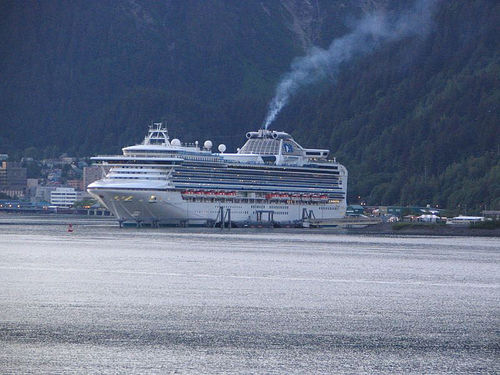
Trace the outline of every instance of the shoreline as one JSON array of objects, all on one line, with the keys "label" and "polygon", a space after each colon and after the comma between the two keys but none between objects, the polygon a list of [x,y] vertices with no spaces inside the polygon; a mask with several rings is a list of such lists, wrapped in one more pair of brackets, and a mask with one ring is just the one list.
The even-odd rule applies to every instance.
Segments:
[{"label": "shoreline", "polygon": [[387,235],[411,235],[434,236],[470,236],[493,237],[500,237],[500,228],[490,229],[469,228],[468,226],[446,225],[425,224],[421,224],[405,227],[401,227],[398,229],[394,229],[393,223],[382,223],[363,228],[347,230],[351,233]]},{"label": "shoreline", "polygon": [[[460,236],[464,237],[468,236],[479,237],[500,237],[500,228],[488,229],[470,228],[466,226],[422,224],[403,227],[395,229],[392,223],[381,223],[362,228],[274,228],[268,226],[264,228],[232,228],[231,231],[237,230],[242,232],[249,229],[256,230],[260,230],[264,229],[271,230],[296,232],[300,231],[313,232],[319,232],[331,234],[366,235],[419,236]],[[47,226],[56,225],[66,225],[70,224],[79,225],[106,224],[118,227],[118,221],[112,217],[109,217],[68,214],[43,214],[39,215],[33,214],[10,214],[0,214],[0,226],[27,225]],[[199,227],[195,226],[186,228],[197,228],[214,229],[220,232],[221,228]],[[147,226],[140,229],[149,229]],[[170,228],[183,228],[173,226]],[[161,228],[169,228],[169,226],[165,226]],[[124,229],[134,229],[134,227]],[[228,231],[227,227],[224,231]]]}]

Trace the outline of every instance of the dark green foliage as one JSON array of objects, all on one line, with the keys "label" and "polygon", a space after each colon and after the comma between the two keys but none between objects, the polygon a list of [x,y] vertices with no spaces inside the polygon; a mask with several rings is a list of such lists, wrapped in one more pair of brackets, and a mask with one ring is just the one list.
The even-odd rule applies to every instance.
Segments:
[{"label": "dark green foliage", "polygon": [[40,178],[41,176],[41,166],[35,161],[27,161],[29,162],[25,162],[21,165],[27,170],[27,178]]},{"label": "dark green foliage", "polygon": [[[244,133],[260,126],[280,76],[287,71],[293,57],[304,54],[304,37],[325,48],[334,37],[346,33],[348,21],[371,9],[384,4],[394,8],[404,8],[414,1],[353,1],[319,0],[312,14],[313,20],[302,34],[296,30],[297,22],[288,11],[294,1],[142,1],[54,1],[4,1],[0,3],[2,18],[0,25],[0,153],[9,153],[11,157],[55,157],[64,152],[75,156],[119,152],[121,147],[141,141],[147,124],[154,120],[166,120],[171,134],[185,141],[212,139],[215,144],[226,143],[231,151],[242,144]],[[500,208],[499,123],[500,84],[499,39],[500,11],[497,2],[489,0],[441,1],[430,35],[410,38],[386,46],[375,53],[345,66],[334,82],[323,82],[301,92],[272,125],[274,129],[290,131],[305,147],[327,147],[350,170],[349,193],[352,203],[358,195],[371,204],[428,204],[471,209]]]},{"label": "dark green foliage", "polygon": [[56,144],[60,151],[82,155],[90,153],[118,151],[123,144],[135,143],[143,137],[146,125],[153,120],[166,119],[172,127],[189,127],[178,131],[184,138],[216,133],[225,142],[224,135],[234,133],[234,129],[253,128],[263,120],[267,97],[271,92],[276,78],[287,67],[293,56],[300,53],[300,47],[282,20],[282,8],[271,1],[265,2],[268,16],[260,4],[215,0],[208,2],[189,1],[175,2],[94,2],[80,1],[2,2],[0,10],[4,16],[0,28],[0,72],[2,76],[0,106],[0,148],[9,153],[30,147],[44,148]]},{"label": "dark green foliage", "polygon": [[336,83],[317,85],[314,93],[301,95],[287,110],[276,126],[287,121],[296,136],[307,144],[315,144],[319,138],[350,170],[350,198],[360,196],[370,204],[433,205],[479,209],[500,207],[500,176],[498,172],[500,153],[500,118],[499,114],[500,92],[500,56],[499,43],[500,5],[491,1],[443,2],[435,18],[434,28],[426,39],[410,38],[378,51],[372,56],[344,69]]},{"label": "dark green foliage", "polygon": [[78,201],[76,201],[73,205],[73,207],[78,208],[83,208],[87,206],[92,206],[98,202],[94,199],[90,198],[85,198],[85,199]]}]

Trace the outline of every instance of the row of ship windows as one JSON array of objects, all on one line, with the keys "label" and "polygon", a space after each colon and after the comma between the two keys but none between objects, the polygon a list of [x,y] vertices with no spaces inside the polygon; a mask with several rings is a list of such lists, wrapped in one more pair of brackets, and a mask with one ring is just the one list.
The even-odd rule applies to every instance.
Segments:
[{"label": "row of ship windows", "polygon": [[[213,170],[209,172],[200,171],[192,172],[187,172],[177,169],[175,172],[176,175],[188,178],[200,178],[204,176],[212,178],[216,175],[223,174],[225,179],[228,179],[238,177],[250,177],[256,179],[263,178],[265,179],[270,177],[282,179],[306,180],[329,179],[336,180],[339,178],[335,175],[317,175],[319,174],[311,175],[301,175],[289,173],[281,173],[273,171],[266,171],[259,173],[243,173],[236,171],[230,171],[226,170],[222,171],[218,168],[210,168]],[[167,174],[171,170],[166,171],[162,168],[158,171],[154,171],[149,167],[126,166],[122,166],[117,170],[111,171],[117,173],[121,172],[129,174],[154,173]],[[148,172],[138,171],[120,171],[127,169],[148,169]]]},{"label": "row of ship windows", "polygon": [[210,182],[214,181],[223,182],[227,181],[230,182],[271,182],[283,184],[293,182],[299,182],[309,184],[316,184],[319,182],[325,184],[337,184],[340,182],[336,180],[330,181],[321,180],[323,181],[313,180],[306,180],[292,179],[282,180],[263,178],[256,179],[255,176],[253,179],[237,178],[232,177],[222,178],[214,178],[206,177],[208,178],[192,177],[183,177],[175,176],[173,181],[183,181],[204,182],[208,181]]},{"label": "row of ship windows", "polygon": [[[328,175],[318,176],[285,174],[287,175],[271,174],[265,174],[261,175],[257,174],[233,174],[225,172],[224,173],[198,172],[190,172],[188,173],[177,170],[173,172],[175,177],[185,179],[206,179],[222,181],[223,180],[233,180],[237,179],[241,181],[242,179],[247,180],[250,178],[254,180],[260,180],[279,179],[280,182],[289,180],[309,182],[313,183],[319,180],[331,182],[337,182],[341,179],[336,175]],[[137,170],[135,171],[130,171],[126,170],[127,166],[119,169],[115,169],[111,171],[111,175],[114,174],[157,174],[166,175],[172,171],[170,170],[161,169],[159,170],[153,170],[149,168],[145,171],[138,171],[136,167],[129,167]]]},{"label": "row of ship windows", "polygon": [[[197,210],[199,211],[195,211],[195,213],[200,214],[216,214],[220,211],[216,210]],[[240,214],[249,214],[249,211],[236,211],[233,213]],[[233,210],[234,208],[232,207],[231,209]]]},{"label": "row of ship windows", "polygon": [[[257,185],[255,184],[264,185],[274,185],[278,184],[281,186],[299,186],[326,187],[337,186],[340,184],[337,182],[330,182],[328,183],[324,182],[318,185],[318,181],[287,181],[265,180],[266,179],[258,180],[232,179],[196,179],[190,178],[184,179],[178,178],[174,178],[172,182],[187,183],[186,180],[190,183],[205,183],[232,184],[242,184],[249,185],[247,184]],[[298,183],[303,185],[297,185]]]},{"label": "row of ship windows", "polygon": [[206,173],[194,174],[187,174],[175,172],[173,174],[174,178],[185,179],[192,179],[217,180],[221,181],[226,180],[255,180],[270,181],[274,180],[279,181],[285,181],[289,180],[296,181],[312,181],[310,182],[319,181],[340,181],[341,179],[335,176],[311,177],[284,176],[275,176],[271,175],[265,176],[246,176],[244,175],[242,176],[234,174],[226,174],[226,175]]},{"label": "row of ship windows", "polygon": [[178,187],[189,189],[198,189],[202,188],[215,189],[220,189],[222,184],[224,189],[230,189],[241,190],[245,189],[254,190],[277,190],[282,191],[283,190],[291,191],[306,190],[314,193],[319,191],[324,192],[341,192],[341,186],[323,185],[293,185],[291,184],[287,185],[283,184],[279,185],[251,183],[243,183],[239,184],[235,183],[220,183],[216,184],[204,183],[191,183],[177,182],[174,184]]},{"label": "row of ship windows", "polygon": [[178,167],[174,169],[180,173],[194,173],[199,174],[199,173],[222,174],[237,174],[253,176],[254,175],[291,176],[295,177],[318,178],[322,178],[328,176],[338,176],[339,172],[323,171],[325,172],[311,171],[291,171],[269,170],[243,170],[232,168],[216,168],[184,167]]},{"label": "row of ship windows", "polygon": [[[260,199],[250,198],[200,198],[186,197],[182,199],[189,202],[212,203],[218,202],[229,203],[256,203],[271,202],[264,198]],[[341,201],[338,199],[332,199],[334,200],[322,201],[298,201],[288,200],[280,202],[277,204],[287,205],[302,205],[306,204],[308,205],[333,204],[337,204]],[[278,208],[282,209],[283,207],[278,206],[268,207],[274,209]],[[264,206],[259,208],[266,208]],[[273,204],[276,204],[274,201]]]},{"label": "row of ship windows", "polygon": [[209,167],[190,167],[179,166],[175,167],[175,170],[181,173],[193,173],[230,174],[253,175],[289,176],[310,177],[319,178],[327,176],[339,176],[339,171],[318,171],[314,170],[304,171],[278,170],[269,169],[265,170],[254,169],[246,170],[248,169],[227,168],[217,167],[219,168]]},{"label": "row of ship windows", "polygon": [[[198,210],[194,212],[198,214],[216,214],[219,212],[216,210]],[[273,215],[288,215],[288,212],[286,211],[273,211]],[[251,212],[247,211],[233,211],[234,213],[239,214],[248,214]],[[256,211],[252,211],[252,214],[256,215]],[[236,208],[232,207],[231,206],[231,210],[233,210]]]},{"label": "row of ship windows", "polygon": [[164,166],[151,166],[133,165],[118,165],[113,167],[112,166],[113,170],[131,170],[129,169],[136,170],[145,170],[143,169],[150,170],[156,170],[158,169],[163,170],[165,169]]},{"label": "row of ship windows", "polygon": [[216,162],[221,162],[220,160],[212,158],[200,157],[187,157],[186,159],[198,161]]},{"label": "row of ship windows", "polygon": [[[178,166],[178,170],[204,170],[211,171],[216,173],[220,172],[224,173],[227,171],[231,172],[256,174],[267,173],[275,175],[281,173],[288,174],[301,174],[309,176],[312,174],[320,175],[339,175],[338,167],[334,166],[314,166],[318,168],[324,168],[323,170],[319,171],[299,169],[290,169],[290,167],[284,167],[280,169],[273,168],[269,169],[256,170],[255,167],[246,168],[241,166],[224,168],[220,167],[214,167],[212,163],[204,166],[188,166],[177,161],[171,161],[165,162],[141,160],[121,161],[117,160],[115,161],[108,161],[105,165],[115,165],[121,168],[169,168]],[[218,159],[212,162],[221,163]],[[147,165],[143,167],[141,164]],[[304,168],[308,167],[306,164]],[[248,163],[253,164],[257,163]]]},{"label": "row of ship windows", "polygon": [[234,175],[227,174],[225,175],[216,175],[208,173],[200,173],[196,174],[192,173],[187,174],[183,173],[175,172],[174,175],[176,178],[189,179],[206,179],[222,181],[227,180],[246,180],[250,179],[267,181],[270,180],[279,180],[280,182],[291,181],[315,182],[319,181],[326,182],[338,182],[339,178],[335,176],[324,176],[320,178],[304,177],[299,177],[291,175],[287,176],[276,176],[270,175],[268,176],[244,175],[243,176],[238,174]]},{"label": "row of ship windows", "polygon": [[[259,200],[251,198],[229,199],[209,198],[193,198],[189,197],[183,199],[192,202],[214,202],[237,203],[262,203],[262,200]],[[134,199],[132,195],[125,196],[121,195],[114,196],[114,200],[119,201],[126,201],[130,202]],[[284,204],[290,205],[297,204],[302,204],[305,202],[301,202],[289,200],[290,201],[285,201],[279,203]],[[275,203],[271,206],[267,209],[288,209],[288,207],[279,206]],[[251,208],[254,209],[266,209],[266,206],[261,204],[262,205],[252,205]],[[148,202],[156,202],[158,199],[156,195],[151,195]],[[319,207],[320,210],[332,210],[336,209],[336,207]],[[328,203],[333,204],[331,203],[337,204],[341,201],[338,200],[329,200]],[[315,204],[326,203],[324,202],[308,202],[307,205]],[[233,206],[234,209],[241,208],[243,206]],[[285,210],[283,213],[287,213]],[[139,201],[143,201],[142,199]]]},{"label": "row of ship windows", "polygon": [[[232,190],[243,192],[244,196],[240,195],[236,196],[234,194],[229,196],[217,196],[217,198],[251,198],[264,199],[267,194],[313,194],[317,194],[328,195],[328,199],[343,199],[345,195],[344,192],[331,189],[329,191],[314,189],[310,189],[306,191],[302,189],[277,189],[273,191],[266,186],[264,187],[240,187],[232,188]],[[295,197],[291,196],[292,199],[303,199],[318,198],[316,197],[309,197],[305,196]],[[190,197],[200,198],[207,197],[202,194],[194,194]],[[282,201],[289,197],[283,197],[283,199],[274,196],[272,199]],[[252,195],[254,196],[245,195],[245,193],[254,193],[259,195]]]},{"label": "row of ship windows", "polygon": [[156,166],[155,165],[149,166],[143,166],[129,165],[131,166],[125,165],[120,165],[119,167],[115,167],[115,168],[120,169],[160,169],[162,170],[166,168],[162,165]]},{"label": "row of ship windows", "polygon": [[145,171],[147,172],[141,171],[130,171],[114,170],[110,173],[113,174],[127,174],[125,175],[132,174],[152,174],[167,175],[167,173],[162,171]]},{"label": "row of ship windows", "polygon": [[[274,181],[243,180],[241,179],[235,181],[227,182],[221,179],[215,180],[208,180],[209,183],[203,183],[207,180],[193,180],[188,177],[189,184],[197,183],[201,186],[212,186],[216,182],[219,184],[228,184],[262,186],[276,186]],[[314,182],[306,183],[308,182],[302,182],[299,184],[287,181],[280,181],[280,186],[294,187],[317,188],[329,189],[340,188],[339,184],[325,185],[320,185]],[[118,174],[110,174],[109,179],[120,179],[124,180],[128,179],[133,180],[167,180],[167,177],[163,174],[158,174],[155,176],[149,176],[143,173],[141,177],[130,176],[126,175],[125,176]],[[173,181],[180,184],[184,184],[188,183],[177,178]],[[262,183],[267,182],[269,183]]]},{"label": "row of ship windows", "polygon": [[165,179],[168,177],[164,174],[149,174],[139,173],[133,176],[123,173],[110,173],[107,178],[133,179],[142,178],[160,178]]},{"label": "row of ship windows", "polygon": [[[301,167],[299,166],[284,166],[271,168],[267,167],[262,167],[258,168],[265,172],[269,172],[274,173],[278,172],[291,173],[316,173],[329,174],[333,171],[338,170],[338,166],[321,166],[308,164]],[[255,166],[230,165],[227,169],[246,170],[256,171]],[[312,169],[317,169],[322,169],[320,170],[309,170]]]},{"label": "row of ship windows", "polygon": [[110,179],[124,179],[143,180],[167,180],[167,178],[165,177],[127,177],[109,176]]},{"label": "row of ship windows", "polygon": [[187,158],[191,160],[214,161],[221,159],[215,156],[201,156],[195,155],[185,151],[175,152],[171,151],[167,152],[163,150],[146,150],[144,151],[135,151],[131,152],[129,151],[124,154],[126,156],[138,156],[142,157],[149,154],[154,154],[155,156],[166,157],[177,158],[180,156],[183,158]]}]

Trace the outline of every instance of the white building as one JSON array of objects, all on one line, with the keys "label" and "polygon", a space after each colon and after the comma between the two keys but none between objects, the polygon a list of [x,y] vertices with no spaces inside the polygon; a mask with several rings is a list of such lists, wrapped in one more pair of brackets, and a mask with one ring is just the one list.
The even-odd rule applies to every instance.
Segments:
[{"label": "white building", "polygon": [[459,215],[461,216],[454,217],[447,220],[446,224],[457,225],[467,226],[473,223],[476,223],[484,221],[485,219],[484,217],[474,216],[465,216]]},{"label": "white building", "polygon": [[440,221],[440,217],[436,215],[432,214],[424,214],[418,217],[418,221],[422,222],[426,222],[435,223]]},{"label": "white building", "polygon": [[51,205],[58,206],[63,206],[68,207],[73,205],[77,201],[82,199],[82,192],[77,191],[73,188],[63,187],[59,187],[50,193],[50,201]]}]

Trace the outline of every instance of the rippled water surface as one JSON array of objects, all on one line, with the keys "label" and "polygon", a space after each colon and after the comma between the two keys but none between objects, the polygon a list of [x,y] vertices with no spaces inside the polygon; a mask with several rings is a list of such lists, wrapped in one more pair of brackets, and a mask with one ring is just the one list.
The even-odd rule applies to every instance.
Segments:
[{"label": "rippled water surface", "polygon": [[113,225],[83,222],[75,225],[75,232],[67,233],[65,225],[0,225],[0,373],[85,374],[170,374],[213,373],[320,374],[335,373],[358,374],[438,374],[500,373],[500,337],[500,242],[498,238],[392,237],[351,235],[317,230],[234,230],[222,232],[216,229],[120,229]]}]

